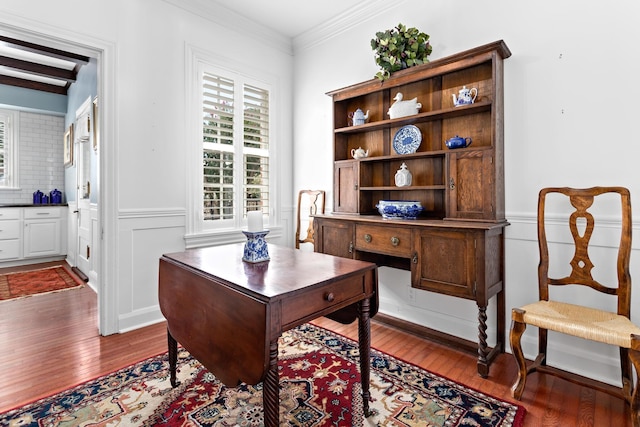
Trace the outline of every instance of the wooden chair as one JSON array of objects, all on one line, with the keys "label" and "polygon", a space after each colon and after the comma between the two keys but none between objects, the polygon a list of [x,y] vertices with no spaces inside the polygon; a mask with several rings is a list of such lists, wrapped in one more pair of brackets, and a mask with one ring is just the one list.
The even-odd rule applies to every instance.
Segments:
[{"label": "wooden chair", "polygon": [[[538,203],[538,237],[540,258],[538,270],[539,301],[513,310],[510,337],[511,348],[518,367],[517,378],[511,389],[513,398],[521,399],[528,374],[537,371],[559,376],[578,384],[585,384],[594,388],[623,398],[630,404],[633,426],[640,426],[639,407],[640,401],[633,377],[632,364],[635,368],[637,385],[640,365],[640,329],[630,321],[631,283],[629,271],[631,244],[631,216],[630,193],[625,187],[595,187],[586,189],[558,188],[546,188],[540,191]],[[622,380],[621,387],[610,386],[570,372],[547,366],[547,340],[548,330],[554,331],[586,339],[619,346]],[[608,287],[592,277],[591,271],[594,267],[588,252],[590,242],[595,226],[595,218],[590,211],[595,198],[605,194],[612,194],[621,201],[622,229],[617,256],[617,287]],[[569,275],[561,278],[549,278],[550,264],[553,260],[553,271],[560,271],[555,267],[559,260],[550,259],[545,227],[545,201],[549,194],[565,195],[575,210],[567,220],[575,246],[575,251],[568,267]],[[556,301],[550,298],[550,286],[583,285],[617,299],[617,313],[579,305]],[[520,341],[527,325],[538,326],[538,354],[535,360],[527,366]]]},{"label": "wooden chair", "polygon": [[[325,190],[301,190],[298,195],[296,232],[295,239],[295,246],[298,250],[301,243],[314,243],[313,219],[311,216],[319,213],[322,214],[325,212]],[[307,224],[306,236],[302,239],[300,237],[303,219]],[[305,212],[308,207],[308,215],[302,216],[303,208]]]}]

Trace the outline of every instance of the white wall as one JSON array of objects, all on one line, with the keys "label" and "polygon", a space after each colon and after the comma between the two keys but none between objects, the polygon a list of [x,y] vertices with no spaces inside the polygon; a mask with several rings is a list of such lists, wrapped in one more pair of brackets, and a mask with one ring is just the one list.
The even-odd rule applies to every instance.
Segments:
[{"label": "white wall", "polygon": [[[290,40],[285,43],[276,36],[266,33],[256,36],[255,30],[243,30],[215,11],[205,10],[193,13],[171,3],[160,0],[115,0],[107,2],[58,1],[38,0],[29,1],[7,0],[0,3],[0,28],[24,32],[29,40],[49,44],[70,44],[100,53],[99,76],[99,106],[101,115],[100,166],[100,217],[102,229],[96,231],[104,236],[100,275],[101,332],[108,333],[123,331],[161,320],[157,297],[158,261],[161,254],[183,250],[187,207],[187,178],[189,174],[186,155],[187,45],[226,59],[231,66],[240,66],[255,72],[267,72],[278,76],[277,133],[274,144],[285,165],[291,164],[291,99],[292,61]],[[278,183],[278,205],[288,211],[279,215],[287,231],[290,227],[292,183],[289,168],[280,167],[271,175]],[[285,234],[273,243],[292,242],[291,234]],[[238,242],[245,238],[238,232]]]},{"label": "white wall", "polygon": [[[537,246],[535,228],[537,193],[544,186],[570,186],[619,185],[629,187],[633,201],[640,201],[640,182],[637,171],[640,152],[636,126],[640,109],[633,101],[640,96],[637,80],[640,70],[633,46],[640,38],[640,28],[636,23],[640,5],[632,0],[613,2],[550,1],[532,2],[457,0],[405,0],[396,2],[377,2],[379,13],[358,22],[348,22],[336,36],[320,34],[321,38],[306,34],[295,40],[294,84],[294,191],[304,188],[332,189],[332,116],[331,99],[323,93],[373,78],[377,70],[370,44],[375,32],[391,28],[401,22],[429,33],[433,47],[432,60],[503,38],[513,54],[505,63],[505,170],[507,218],[511,224],[506,231],[506,268],[507,326],[510,321],[510,309],[537,299]],[[474,303],[410,288],[408,272],[383,268],[380,275],[382,312],[476,341],[477,337],[477,310]],[[550,337],[550,362],[608,382],[618,382],[617,350],[605,346],[591,345],[578,340],[559,340]],[[640,281],[639,243],[634,243],[631,276]],[[523,339],[526,355],[535,353],[535,331],[528,330]],[[640,290],[633,293],[633,307],[640,307]],[[488,334],[495,337],[495,323],[492,316]],[[640,325],[640,309],[633,311],[633,320]],[[608,364],[604,369],[589,359]],[[597,352],[595,357],[586,351],[594,347]],[[612,233],[619,225],[614,222]]]}]

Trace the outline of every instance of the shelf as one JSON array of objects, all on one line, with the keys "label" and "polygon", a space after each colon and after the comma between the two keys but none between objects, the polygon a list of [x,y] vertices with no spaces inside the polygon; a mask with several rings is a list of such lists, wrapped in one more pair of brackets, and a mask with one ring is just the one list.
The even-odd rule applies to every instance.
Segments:
[{"label": "shelf", "polygon": [[394,127],[398,127],[409,124],[439,120],[446,118],[451,118],[475,114],[491,110],[492,101],[482,101],[467,106],[455,107],[444,109],[431,111],[395,119],[382,120],[370,123],[366,123],[362,125],[339,128],[334,130],[334,134],[346,134],[361,133]]},{"label": "shelf", "polygon": [[407,154],[397,154],[386,156],[375,156],[359,159],[353,161],[359,161],[363,163],[378,162],[382,162],[392,160],[396,161],[401,159],[405,160],[444,157],[447,150],[434,150],[436,151],[423,152],[419,152]]},{"label": "shelf", "polygon": [[366,187],[361,187],[359,191],[414,191],[437,190],[445,190],[447,186],[443,185],[431,185],[427,186],[410,186],[406,187],[388,186]]}]

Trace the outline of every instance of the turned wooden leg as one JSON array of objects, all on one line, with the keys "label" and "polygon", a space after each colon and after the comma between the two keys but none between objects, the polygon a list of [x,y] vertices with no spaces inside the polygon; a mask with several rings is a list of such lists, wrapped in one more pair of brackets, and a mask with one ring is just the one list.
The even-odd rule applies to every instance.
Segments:
[{"label": "turned wooden leg", "polygon": [[628,351],[629,358],[635,369],[636,375],[635,386],[632,386],[633,390],[631,395],[630,406],[631,419],[633,427],[640,427],[640,394],[638,390],[638,385],[640,382],[640,335],[631,335],[631,347]]},{"label": "turned wooden leg", "polygon": [[174,388],[179,385],[176,378],[177,360],[177,342],[167,328],[168,348],[169,369],[170,375],[170,383]]},{"label": "turned wooden leg", "polygon": [[269,356],[269,368],[267,372],[266,377],[263,383],[263,397],[264,423],[265,427],[278,427],[279,423],[279,378],[277,362],[278,362],[278,342],[276,338],[270,343]]},{"label": "turned wooden leg", "polygon": [[361,301],[359,305],[359,321],[358,325],[360,364],[364,416],[368,417],[371,415],[369,407],[370,395],[370,337],[370,302],[368,298]]},{"label": "turned wooden leg", "polygon": [[488,378],[489,366],[487,359],[488,349],[487,340],[487,321],[486,306],[482,306],[478,305],[478,338],[479,342],[478,349],[478,353],[477,370],[479,375],[483,378]]},{"label": "turned wooden leg", "polygon": [[521,338],[526,328],[526,324],[515,319],[522,318],[524,311],[517,309],[513,309],[512,314],[512,321],[510,333],[510,343],[513,355],[515,359],[518,369],[517,378],[512,387],[511,388],[511,393],[513,398],[520,400],[523,393],[526,381],[527,371],[526,361],[521,346]]}]

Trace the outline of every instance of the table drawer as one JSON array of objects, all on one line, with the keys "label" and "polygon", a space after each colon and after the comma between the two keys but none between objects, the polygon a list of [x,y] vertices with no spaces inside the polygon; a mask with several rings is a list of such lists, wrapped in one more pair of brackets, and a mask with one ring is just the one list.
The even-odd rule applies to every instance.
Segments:
[{"label": "table drawer", "polygon": [[61,216],[61,209],[58,207],[35,207],[33,208],[26,208],[24,214],[24,219],[35,219],[58,218]]},{"label": "table drawer", "polygon": [[8,220],[6,221],[0,221],[0,240],[14,239],[18,239],[20,236],[20,220]]},{"label": "table drawer", "polygon": [[361,296],[365,292],[363,276],[358,274],[356,277],[347,278],[327,285],[307,290],[283,302],[282,319],[282,324],[287,325],[307,317],[315,318],[317,313],[334,306],[336,306],[355,297]]},{"label": "table drawer", "polygon": [[16,259],[20,257],[20,242],[17,238],[12,240],[0,240],[0,260]]},{"label": "table drawer", "polygon": [[411,230],[408,228],[401,228],[378,225],[362,224],[356,224],[356,241],[355,245],[357,250],[361,250],[369,252],[385,254],[402,257],[411,257]]}]

